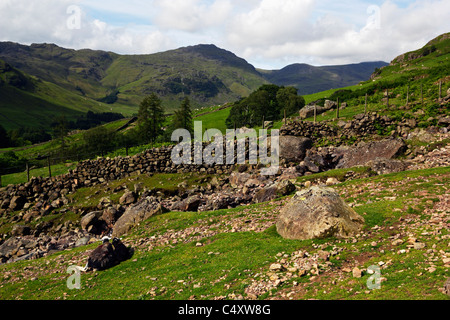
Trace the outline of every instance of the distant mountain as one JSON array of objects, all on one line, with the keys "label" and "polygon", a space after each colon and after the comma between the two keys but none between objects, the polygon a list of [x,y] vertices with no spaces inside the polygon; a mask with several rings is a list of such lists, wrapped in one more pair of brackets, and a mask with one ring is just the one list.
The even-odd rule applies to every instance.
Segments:
[{"label": "distant mountain", "polygon": [[355,64],[331,66],[323,66],[317,67],[306,64],[292,64],[280,70],[259,70],[266,80],[274,84],[281,86],[292,86],[298,89],[300,95],[305,95],[327,90],[336,88],[340,88],[357,84],[368,79],[375,70],[388,65],[386,62],[379,61],[377,62],[367,62]]},{"label": "distant mountain", "polygon": [[233,101],[242,96],[246,96],[267,81],[255,70],[254,67],[232,53],[212,45],[200,45],[148,55],[120,55],[109,52],[89,50],[75,50],[62,48],[52,44],[34,44],[27,46],[4,41],[0,46],[0,58],[6,61],[14,67],[43,80],[51,82],[80,95],[100,101],[118,105],[132,106],[136,108],[145,95],[155,92],[164,100],[166,108],[170,110],[178,106],[181,99],[189,95],[194,105],[203,106]]},{"label": "distant mountain", "polygon": [[0,80],[0,124],[8,128],[20,126],[47,126],[50,120],[59,114],[65,114],[70,118],[90,110],[97,112],[113,111],[129,115],[137,112],[139,104],[146,95],[155,92],[163,101],[163,105],[168,113],[179,106],[181,101],[185,96],[189,97],[194,107],[216,105],[235,101],[248,95],[263,84],[270,83],[298,88],[300,94],[308,94],[332,88],[338,88],[367,80],[374,69],[387,65],[382,62],[365,63],[343,66],[315,67],[303,64],[295,64],[279,70],[257,70],[245,60],[226,50],[207,44],[191,46],[154,54],[130,55],[121,55],[111,52],[87,49],[77,50],[63,48],[53,44],[40,44],[24,45],[11,42],[0,42],[0,57],[11,70],[7,72],[3,69],[3,78],[8,80]]}]

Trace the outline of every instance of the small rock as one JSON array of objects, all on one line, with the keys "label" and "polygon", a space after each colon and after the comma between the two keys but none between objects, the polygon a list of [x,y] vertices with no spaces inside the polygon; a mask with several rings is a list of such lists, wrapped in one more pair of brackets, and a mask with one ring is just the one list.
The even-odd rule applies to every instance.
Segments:
[{"label": "small rock", "polygon": [[425,243],[417,242],[415,243],[414,244],[414,249],[418,250],[426,248],[425,247]]},{"label": "small rock", "polygon": [[278,263],[276,263],[272,264],[269,268],[269,270],[274,271],[280,271],[284,269],[282,265]]},{"label": "small rock", "polygon": [[362,272],[358,267],[354,267],[356,268],[353,268],[352,273],[354,278],[361,278],[362,276]]}]

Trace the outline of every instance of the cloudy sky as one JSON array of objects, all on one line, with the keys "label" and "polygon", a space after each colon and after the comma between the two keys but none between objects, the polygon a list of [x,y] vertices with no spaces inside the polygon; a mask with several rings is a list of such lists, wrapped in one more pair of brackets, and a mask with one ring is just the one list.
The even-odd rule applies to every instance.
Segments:
[{"label": "cloudy sky", "polygon": [[419,48],[438,35],[450,31],[450,0],[400,0],[396,1],[314,0],[113,0],[0,0],[0,41],[10,41],[26,44],[47,42],[74,49],[87,48],[111,51],[124,54],[154,53],[196,44],[213,44],[233,52],[259,68],[278,69],[292,63],[307,63],[315,65],[328,65],[380,60],[390,61],[401,53]]}]

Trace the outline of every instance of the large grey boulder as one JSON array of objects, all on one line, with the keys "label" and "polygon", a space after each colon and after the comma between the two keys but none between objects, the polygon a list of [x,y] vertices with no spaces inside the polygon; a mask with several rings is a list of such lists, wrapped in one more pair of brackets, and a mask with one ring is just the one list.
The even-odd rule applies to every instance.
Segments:
[{"label": "large grey boulder", "polygon": [[312,148],[313,144],[312,140],[308,138],[304,137],[290,136],[280,136],[279,140],[280,146],[280,158],[288,162],[298,162],[302,161],[305,157],[308,149]]},{"label": "large grey boulder", "polygon": [[402,154],[406,149],[406,143],[401,139],[396,139],[387,139],[379,141],[363,142],[354,147],[340,147],[335,150],[335,154],[341,157],[336,167],[337,168],[349,168],[360,165],[365,165],[369,162],[378,158],[391,159],[395,158]]},{"label": "large grey boulder", "polygon": [[364,224],[364,219],[345,203],[334,189],[321,187],[313,187],[297,192],[290,201],[280,212],[276,225],[278,233],[283,237],[289,239],[297,239],[301,240],[327,238],[328,237],[345,238],[350,237],[360,232]]},{"label": "large grey boulder", "polygon": [[125,234],[126,234],[134,227],[141,222],[146,220],[153,216],[161,214],[168,211],[153,197],[148,197],[127,208],[123,215],[117,221],[114,226],[112,236],[115,237],[120,237]]}]

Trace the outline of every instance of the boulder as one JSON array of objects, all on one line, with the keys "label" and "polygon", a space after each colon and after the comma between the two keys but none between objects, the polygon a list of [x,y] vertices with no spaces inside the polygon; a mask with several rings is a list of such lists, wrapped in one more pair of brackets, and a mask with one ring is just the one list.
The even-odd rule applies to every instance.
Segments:
[{"label": "boulder", "polygon": [[294,192],[296,189],[295,185],[290,181],[288,180],[280,180],[276,185],[278,194],[282,196],[285,196],[290,194]]},{"label": "boulder", "polygon": [[313,143],[311,139],[305,137],[287,136],[280,136],[279,140],[280,146],[280,158],[288,162],[299,162],[303,160],[306,155],[308,149],[312,148]]},{"label": "boulder", "polygon": [[161,214],[168,211],[153,197],[148,197],[127,208],[123,215],[119,219],[114,226],[113,233],[112,232],[113,237],[119,237],[129,232],[133,227],[139,223],[148,219],[153,216]]},{"label": "boulder", "polygon": [[335,150],[335,154],[341,157],[335,168],[349,168],[360,165],[366,165],[370,161],[379,158],[392,159],[402,154],[406,149],[406,143],[401,139],[386,139],[379,141],[373,141],[368,143],[362,142],[354,147],[340,147]]},{"label": "boulder", "polygon": [[373,160],[372,160],[365,164],[368,166],[379,175],[397,172],[405,171],[408,167],[408,163],[404,161],[393,159],[377,158]]},{"label": "boulder", "polygon": [[82,217],[81,221],[80,222],[82,229],[87,230],[90,228],[88,227],[95,226],[98,222],[100,217],[102,216],[103,212],[101,211],[93,211],[95,212],[91,212]]},{"label": "boulder", "polygon": [[263,188],[256,192],[253,198],[255,203],[260,203],[270,201],[278,197],[278,192],[277,194],[278,188],[275,186],[271,186]]},{"label": "boulder", "polygon": [[11,200],[9,206],[9,207],[12,211],[21,210],[24,206],[26,202],[26,198],[22,196],[14,196]]},{"label": "boulder", "polygon": [[350,237],[360,232],[364,224],[364,219],[360,216],[342,200],[334,189],[326,187],[314,187],[297,192],[287,205],[281,209],[276,225],[278,233],[283,237],[289,239],[297,239],[301,240],[326,238],[328,237],[345,238]]},{"label": "boulder", "polygon": [[136,196],[134,192],[130,191],[126,191],[119,200],[119,203],[122,205],[128,205],[132,204],[136,202]]}]

